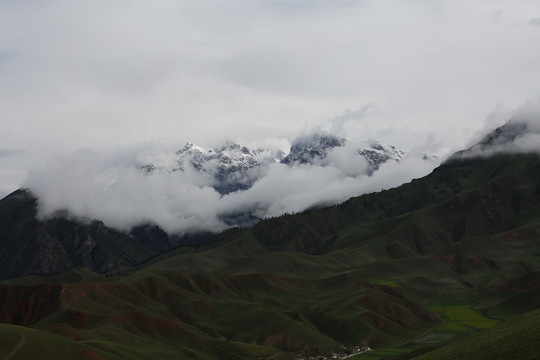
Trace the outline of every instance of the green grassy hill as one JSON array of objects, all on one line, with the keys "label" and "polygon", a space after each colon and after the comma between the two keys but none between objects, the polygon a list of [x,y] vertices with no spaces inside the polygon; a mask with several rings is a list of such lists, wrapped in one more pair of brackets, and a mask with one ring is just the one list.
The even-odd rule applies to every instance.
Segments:
[{"label": "green grassy hill", "polygon": [[[0,322],[24,326],[36,340],[53,336],[63,354],[75,344],[96,354],[86,358],[173,359],[291,359],[300,354],[326,354],[343,346],[369,345],[380,351],[359,356],[372,359],[430,350],[492,326],[502,320],[540,307],[540,181],[540,160],[538,156],[521,154],[457,161],[442,165],[431,174],[394,189],[354,198],[338,206],[268,219],[249,229],[234,229],[220,235],[206,246],[179,248],[134,268],[123,266],[102,275],[79,267],[53,276],[32,276],[8,281],[0,284]],[[2,351],[9,353],[21,336],[16,327],[6,327],[6,341]],[[511,339],[519,333],[503,325],[499,330]]]},{"label": "green grassy hill", "polygon": [[540,358],[540,310],[535,310],[512,319],[490,329],[484,330],[462,340],[450,344],[441,348],[413,358],[416,360],[431,360],[460,359],[469,360],[478,359],[509,360],[536,359]]}]

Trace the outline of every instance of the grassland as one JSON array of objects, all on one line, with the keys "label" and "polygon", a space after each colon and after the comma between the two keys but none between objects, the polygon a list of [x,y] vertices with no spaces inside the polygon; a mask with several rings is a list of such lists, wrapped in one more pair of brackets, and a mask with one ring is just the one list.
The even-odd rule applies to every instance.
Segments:
[{"label": "grassland", "polygon": [[418,360],[475,359],[511,360],[534,359],[540,358],[540,310],[536,310],[531,312],[501,323],[495,327],[478,332],[471,336],[448,345],[418,357],[413,358]]},{"label": "grassland", "polygon": [[430,299],[430,309],[435,311],[444,319],[444,323],[419,337],[410,340],[405,344],[400,345],[383,349],[378,349],[364,354],[358,355],[355,359],[373,360],[382,359],[406,359],[413,358],[415,354],[431,351],[434,347],[437,348],[457,340],[464,338],[484,329],[489,329],[500,322],[489,318],[472,309],[472,303],[464,299]]},{"label": "grassland", "polygon": [[[49,276],[32,276],[0,283],[0,322],[23,326],[4,325],[0,354],[8,357],[25,333],[26,343],[12,358],[27,356],[41,345],[42,358],[68,358],[70,349],[82,358],[175,359],[290,359],[296,354],[324,354],[345,345],[369,345],[378,350],[358,357],[364,359],[419,356],[421,352],[453,351],[450,342],[458,343],[470,335],[479,348],[487,346],[490,328],[509,333],[508,347],[515,336],[523,336],[527,330],[536,331],[532,323],[521,329],[517,325],[497,325],[497,320],[540,307],[539,293],[540,255],[540,164],[538,157],[527,155],[465,162],[445,165],[426,178],[414,181],[399,188],[351,199],[339,206],[265,220],[250,229],[227,232],[209,245],[196,248],[181,248],[139,266],[118,268],[106,274],[99,274],[80,268]],[[523,343],[524,355],[530,349]]]}]

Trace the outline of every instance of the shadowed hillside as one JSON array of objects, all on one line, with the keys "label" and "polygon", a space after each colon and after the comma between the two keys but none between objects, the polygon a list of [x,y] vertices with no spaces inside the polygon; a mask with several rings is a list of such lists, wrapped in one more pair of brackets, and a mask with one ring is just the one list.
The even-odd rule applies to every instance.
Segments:
[{"label": "shadowed hillside", "polygon": [[18,190],[0,201],[0,261],[2,265],[0,269],[0,280],[35,274],[51,274],[67,270],[74,267],[84,266],[98,272],[106,272],[116,267],[137,264],[182,244],[202,241],[210,236],[206,234],[181,238],[169,235],[156,226],[148,225],[136,227],[128,234],[106,227],[101,221],[93,220],[83,221],[79,219],[70,219],[67,213],[60,213],[52,219],[40,221],[35,218],[37,210],[37,200],[29,190]]},{"label": "shadowed hillside", "polygon": [[[320,355],[357,345],[368,345],[374,348],[399,347],[434,331],[441,340],[438,347],[518,314],[540,308],[540,242],[540,157],[534,154],[499,155],[486,158],[460,159],[445,163],[427,176],[394,189],[353,198],[338,206],[264,220],[248,230],[234,229],[215,237],[211,243],[197,248],[181,247],[134,268],[120,267],[103,276],[81,268],[47,277],[32,276],[4,282],[0,287],[0,321],[28,327],[28,341],[53,336],[65,355],[78,344],[102,358],[245,359],[260,358],[289,359],[307,354]],[[521,332],[511,322],[498,328],[512,338]],[[4,220],[8,234],[16,234],[18,220]],[[18,327],[3,327],[9,339],[17,339]],[[481,333],[469,341],[484,343]],[[95,224],[80,228],[91,234]],[[426,352],[431,349],[416,345],[415,351]],[[29,222],[35,229],[45,225]]]}]

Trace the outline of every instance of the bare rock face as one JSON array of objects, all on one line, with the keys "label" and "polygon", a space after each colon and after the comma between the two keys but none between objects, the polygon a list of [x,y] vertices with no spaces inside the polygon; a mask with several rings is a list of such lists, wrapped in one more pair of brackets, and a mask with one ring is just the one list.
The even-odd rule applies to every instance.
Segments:
[{"label": "bare rock face", "polygon": [[60,306],[60,295],[62,290],[62,286],[57,284],[43,284],[45,285],[33,286],[0,285],[0,323],[6,323],[26,326],[37,322],[47,316],[54,311]]}]

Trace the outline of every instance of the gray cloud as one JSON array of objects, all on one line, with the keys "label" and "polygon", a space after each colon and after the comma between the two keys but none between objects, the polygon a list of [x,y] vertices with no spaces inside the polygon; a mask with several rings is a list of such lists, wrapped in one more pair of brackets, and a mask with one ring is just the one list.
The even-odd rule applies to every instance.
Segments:
[{"label": "gray cloud", "polygon": [[529,21],[529,25],[536,26],[540,26],[540,18],[535,18]]},{"label": "gray cloud", "polygon": [[492,19],[495,20],[503,16],[504,12],[500,9],[496,10],[492,16]]},{"label": "gray cloud", "polygon": [[346,124],[350,122],[359,122],[365,119],[370,115],[374,115],[377,111],[376,104],[370,103],[356,110],[351,110],[349,109],[343,112],[342,114],[335,117],[330,120],[330,132],[337,135],[342,136],[346,136]]},{"label": "gray cloud", "polygon": [[[131,149],[121,149],[108,153],[87,149],[72,154],[55,156],[52,161],[30,171],[24,185],[29,188],[39,199],[39,218],[46,218],[53,215],[56,211],[68,209],[70,213],[79,218],[102,219],[109,225],[126,231],[133,226],[140,223],[155,222],[170,232],[181,232],[211,229],[217,231],[223,229],[225,225],[217,220],[211,209],[219,200],[219,194],[209,186],[205,186],[204,177],[191,171],[181,172],[156,172],[150,176],[136,167],[139,160],[156,154],[148,153],[141,155]],[[161,158],[165,156],[156,155]]]},{"label": "gray cloud", "polygon": [[8,157],[25,153],[25,150],[15,149],[0,149],[0,158],[4,157]]},{"label": "gray cloud", "polygon": [[27,150],[17,149],[0,149],[0,199],[1,199],[18,188],[26,173],[26,169],[21,164],[28,155]]}]

